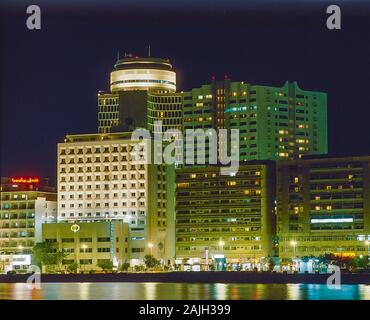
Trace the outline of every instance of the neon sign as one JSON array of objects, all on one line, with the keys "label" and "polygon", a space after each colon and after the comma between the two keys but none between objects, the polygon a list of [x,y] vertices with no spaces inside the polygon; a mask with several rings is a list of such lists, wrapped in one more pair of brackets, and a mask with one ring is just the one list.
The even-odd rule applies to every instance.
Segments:
[{"label": "neon sign", "polygon": [[37,177],[30,177],[26,178],[22,177],[13,177],[12,179],[11,177],[11,182],[14,183],[32,184],[39,183],[40,179]]}]

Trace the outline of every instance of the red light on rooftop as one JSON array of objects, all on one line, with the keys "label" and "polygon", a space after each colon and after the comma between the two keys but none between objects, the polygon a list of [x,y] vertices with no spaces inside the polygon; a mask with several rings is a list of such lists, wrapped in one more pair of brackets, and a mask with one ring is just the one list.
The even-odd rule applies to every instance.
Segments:
[{"label": "red light on rooftop", "polygon": [[216,76],[214,75],[212,75],[211,79],[214,80],[216,80]]},{"label": "red light on rooftop", "polygon": [[37,177],[12,177],[11,180],[12,183],[15,183],[20,184],[18,183],[25,184],[36,184],[40,182],[40,179]]}]

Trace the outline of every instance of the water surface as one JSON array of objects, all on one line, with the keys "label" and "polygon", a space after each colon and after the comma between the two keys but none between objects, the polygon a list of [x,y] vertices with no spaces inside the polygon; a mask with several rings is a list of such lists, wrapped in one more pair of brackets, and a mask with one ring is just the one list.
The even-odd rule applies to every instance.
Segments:
[{"label": "water surface", "polygon": [[12,283],[10,284],[0,283],[0,299],[25,300],[146,300],[226,300],[230,299],[235,300],[343,300],[370,300],[370,286],[362,285],[342,285],[340,289],[330,289],[326,285],[312,284],[199,284],[177,283],[42,283],[40,289],[30,289],[27,284],[21,283]]}]

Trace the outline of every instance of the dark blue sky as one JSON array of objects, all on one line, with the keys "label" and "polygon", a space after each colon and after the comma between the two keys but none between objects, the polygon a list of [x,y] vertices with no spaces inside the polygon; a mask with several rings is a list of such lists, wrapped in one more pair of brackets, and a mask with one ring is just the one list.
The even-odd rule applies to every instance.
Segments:
[{"label": "dark blue sky", "polygon": [[337,1],[342,7],[342,31],[329,31],[326,27],[326,1],[307,1],[279,6],[274,2],[264,1],[259,5],[240,5],[241,1],[232,1],[233,5],[219,4],[215,7],[211,6],[212,1],[199,2],[195,5],[183,5],[186,1],[165,7],[166,0],[149,5],[147,1],[132,1],[127,5],[112,0],[112,5],[103,6],[96,1],[74,6],[60,5],[48,6],[46,0],[41,0],[42,18],[42,31],[28,31],[25,26],[25,3],[34,4],[29,1],[19,1],[12,5],[4,0],[0,6],[0,47],[1,166],[1,176],[34,174],[55,179],[56,163],[56,143],[61,142],[67,133],[91,133],[97,131],[97,110],[96,91],[108,89],[109,73],[116,59],[117,51],[146,55],[149,43],[153,56],[166,57],[171,59],[178,73],[178,89],[184,90],[209,82],[212,74],[221,79],[225,73],[233,80],[282,86],[286,80],[297,81],[303,89],[324,91],[328,92],[329,116],[329,147],[331,152],[350,154],[370,154],[370,71],[370,7],[361,2]]}]

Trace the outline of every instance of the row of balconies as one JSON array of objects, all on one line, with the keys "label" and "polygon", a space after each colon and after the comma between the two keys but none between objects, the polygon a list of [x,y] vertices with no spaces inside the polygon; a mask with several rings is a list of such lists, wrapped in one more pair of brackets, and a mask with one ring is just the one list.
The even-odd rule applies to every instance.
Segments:
[{"label": "row of balconies", "polygon": [[0,217],[0,226],[2,222],[3,223],[34,223],[35,218],[33,217],[28,217],[22,218],[15,216],[9,216],[7,217]]},{"label": "row of balconies", "polygon": [[[221,209],[224,211],[220,212],[219,211],[215,212],[207,212],[201,211],[203,212],[196,211],[192,213],[188,213],[184,214],[177,212],[176,217],[179,218],[185,219],[198,218],[205,218],[209,219],[214,218],[220,218],[220,214],[222,214],[222,217],[227,218],[237,218],[241,216],[243,217],[248,216],[248,218],[259,218],[264,215],[262,213],[261,215],[261,210],[257,210],[254,212],[246,212],[244,208],[243,210],[245,211],[241,212],[233,212],[228,209]],[[227,214],[227,217],[224,217],[225,214]]]},{"label": "row of balconies", "polygon": [[[0,227],[0,230],[3,231],[12,231],[13,229],[14,233],[10,233],[10,235],[16,234],[15,235],[19,233],[20,232],[16,233],[16,230],[17,232],[20,228],[21,229],[23,233],[24,232],[28,234],[30,234],[32,231],[33,233],[34,227]],[[8,232],[7,234],[9,234]]]},{"label": "row of balconies", "polygon": [[204,225],[208,227],[223,226],[230,226],[245,227],[243,226],[250,227],[257,227],[261,226],[261,221],[249,221],[246,219],[243,221],[232,222],[220,221],[211,221],[209,222],[197,221],[185,223],[181,222],[177,223],[183,227],[185,226]]},{"label": "row of balconies", "polygon": [[5,203],[4,203],[1,208],[1,210],[30,210],[35,208],[35,207],[34,203],[26,205],[19,205],[12,203],[13,204]]},{"label": "row of balconies", "polygon": [[11,196],[10,194],[2,194],[1,196],[1,200],[4,201],[12,203],[19,203],[21,204],[34,201],[35,199],[36,201],[37,195],[35,194],[29,194],[28,193],[27,198],[23,198],[19,197],[20,198],[14,198],[14,194],[12,192]]},{"label": "row of balconies", "polygon": [[134,147],[134,145],[123,145],[125,146],[109,147],[98,147],[96,146],[94,151],[94,153],[92,149],[88,148],[84,150],[85,149],[74,149],[72,148],[67,151],[66,149],[61,149],[60,151],[60,155],[67,155],[65,154],[72,155],[95,154],[103,155],[108,155],[112,153],[123,153],[127,154],[127,153],[132,151]]},{"label": "row of balconies", "polygon": [[146,208],[146,207],[145,203],[131,203],[128,207],[126,203],[121,205],[117,204],[118,205],[106,203],[103,205],[98,204],[100,203],[93,204],[89,203],[84,206],[76,206],[73,204],[69,204],[71,205],[67,206],[64,204],[60,204],[60,208],[63,209],[73,209],[77,209],[81,210],[86,209],[117,209],[115,210],[127,208],[144,209]]},{"label": "row of balconies", "polygon": [[[75,191],[79,192],[83,192],[87,193],[94,192],[103,192],[101,191],[107,192],[111,191],[112,192],[124,189],[130,190],[134,189],[138,191],[146,191],[146,188],[144,183],[140,183],[140,185],[133,184],[127,185],[123,184],[122,188],[116,187],[110,188],[109,185],[104,186],[104,188],[99,188],[97,187],[93,189],[91,185],[87,185],[85,189],[79,189],[73,190],[75,189],[71,187],[70,186],[68,191],[65,186],[61,186],[60,188],[60,192],[63,193],[69,193],[67,192],[74,193]],[[156,192],[161,192],[166,190],[162,189],[164,190],[159,190]]]},{"label": "row of balconies", "polygon": [[203,238],[195,238],[195,240],[192,240],[191,237],[186,237],[178,238],[177,237],[176,242],[180,242],[185,243],[183,242],[188,242],[193,245],[195,241],[198,244],[220,245],[220,241],[227,243],[230,247],[230,245],[251,244],[255,245],[256,244],[256,240],[248,239],[242,239],[232,240],[231,238],[227,238],[223,237],[222,239],[218,238],[213,238],[206,240],[203,234]]},{"label": "row of balconies", "polygon": [[[251,234],[259,234],[260,232],[260,228],[258,227],[249,227],[245,228],[239,228],[235,230],[232,229],[234,228],[230,228],[230,230],[213,230],[205,231],[204,229],[199,231],[195,230],[190,231],[192,235],[193,234],[206,234],[210,236],[218,236],[223,237],[228,235],[233,236],[239,232],[247,232]],[[181,224],[181,227],[185,228],[188,227],[194,227],[194,224],[190,225]],[[189,235],[189,232],[178,232],[175,234],[188,235]]]},{"label": "row of balconies", "polygon": [[357,207],[349,208],[337,208],[333,207],[330,209],[321,208],[320,210],[316,210],[313,206],[310,211],[311,214],[317,214],[321,213],[326,214],[342,214],[346,213],[351,214],[362,213],[363,211],[363,207],[361,207],[355,208]]},{"label": "row of balconies", "polygon": [[350,165],[350,167],[342,167],[344,166],[338,167],[339,166],[331,167],[314,167],[310,168],[310,173],[330,172],[338,172],[351,171],[358,172],[363,171],[363,168],[361,164],[357,165]]},{"label": "row of balconies", "polygon": [[[299,252],[303,253],[304,252],[347,252],[362,251],[360,252],[366,251],[366,247],[362,246],[352,247],[354,246],[342,246],[338,247],[336,246],[332,246],[328,245],[330,246],[322,246],[318,247],[314,246],[297,246],[296,249],[296,253]],[[286,245],[288,246],[280,246],[280,253],[293,253],[294,250],[291,245]]]},{"label": "row of balconies", "polygon": [[210,192],[198,193],[194,195],[188,194],[181,194],[181,191],[178,191],[177,195],[177,199],[186,200],[201,200],[206,198],[209,199],[215,198],[220,199],[224,199],[235,200],[240,199],[244,200],[247,198],[256,199],[260,200],[261,198],[261,194],[245,194],[243,190],[240,190],[239,194],[232,191],[229,191],[229,193],[224,193],[220,192],[214,193]]},{"label": "row of balconies", "polygon": [[136,169],[128,168],[124,165],[122,165],[119,169],[119,165],[110,165],[109,167],[109,163],[105,163],[104,165],[93,166],[89,165],[84,165],[78,166],[66,164],[61,163],[59,167],[62,171],[68,168],[72,169],[70,168],[77,169],[77,172],[109,172],[114,171],[114,172],[135,173],[145,173],[145,167],[141,167]]},{"label": "row of balconies", "polygon": [[221,184],[223,185],[217,184],[213,184],[213,185],[209,183],[201,181],[202,182],[194,182],[194,180],[184,180],[179,183],[189,183],[189,185],[185,186],[186,187],[182,186],[176,190],[187,190],[196,192],[197,190],[202,191],[206,189],[210,191],[215,190],[213,189],[223,192],[223,190],[230,190],[232,187],[233,191],[236,191],[242,192],[246,189],[256,188],[260,189],[261,188],[261,184],[260,183],[254,184],[256,183],[246,183],[233,185]]},{"label": "row of balconies", "polygon": [[23,238],[21,239],[28,238],[34,238],[34,232],[27,232],[25,233],[0,233],[0,239],[16,239]]},{"label": "row of balconies", "polygon": [[[224,251],[250,251],[254,252],[263,250],[262,249],[262,247],[257,247],[247,246],[241,247],[243,246],[237,247],[232,247],[228,246],[223,247],[215,246],[209,246],[208,249],[211,252],[216,253],[214,252],[224,253]],[[177,252],[195,251],[199,252],[203,254],[204,257],[205,253],[205,249],[203,248],[198,247],[202,245],[200,243],[199,246],[188,246],[192,244],[180,243],[178,243],[179,246],[176,249]]]},{"label": "row of balconies", "polygon": [[329,198],[329,196],[320,196],[320,199],[315,199],[315,197],[313,196],[311,197],[310,202],[319,203],[319,204],[323,204],[327,203],[328,204],[333,203],[337,203],[346,202],[344,203],[351,202],[361,202],[363,201],[363,197],[362,194],[358,194],[358,197],[355,197],[351,195],[351,197],[341,197]]},{"label": "row of balconies", "polygon": [[202,204],[198,203],[190,204],[185,204],[185,203],[180,205],[176,203],[176,211],[181,210],[187,209],[198,208],[199,210],[203,210],[207,208],[219,208],[221,204],[222,205],[227,207],[229,209],[226,209],[228,213],[230,208],[240,208],[240,209],[248,207],[249,208],[255,208],[259,210],[257,211],[261,211],[260,203],[226,203]]}]

